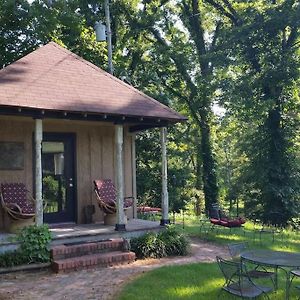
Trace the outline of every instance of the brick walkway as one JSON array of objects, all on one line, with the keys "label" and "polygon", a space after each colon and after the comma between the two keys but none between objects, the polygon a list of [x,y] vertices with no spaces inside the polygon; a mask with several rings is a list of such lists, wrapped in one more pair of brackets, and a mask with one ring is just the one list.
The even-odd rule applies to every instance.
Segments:
[{"label": "brick walkway", "polygon": [[157,259],[141,260],[135,262],[129,265],[117,266],[109,268],[98,268],[80,271],[64,274],[54,274],[49,271],[27,272],[21,272],[4,275],[0,275],[0,300],[24,299],[33,300],[37,299],[50,300],[58,300],[62,299],[73,300],[98,299],[106,300],[115,299],[116,294],[120,291],[124,284],[139,274],[164,265],[183,264],[195,262],[201,262],[214,261],[217,254],[225,256],[227,252],[225,248],[193,239],[192,242],[191,255],[184,257],[166,258],[158,260]]}]

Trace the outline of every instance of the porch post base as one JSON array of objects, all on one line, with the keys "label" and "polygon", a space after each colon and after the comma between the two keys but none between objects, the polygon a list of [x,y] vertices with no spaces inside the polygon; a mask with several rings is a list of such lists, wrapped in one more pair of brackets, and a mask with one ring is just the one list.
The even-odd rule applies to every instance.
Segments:
[{"label": "porch post base", "polygon": [[161,219],[160,222],[160,226],[165,226],[170,224],[170,220],[168,219]]},{"label": "porch post base", "polygon": [[124,224],[116,224],[115,227],[115,231],[126,231],[126,225]]}]

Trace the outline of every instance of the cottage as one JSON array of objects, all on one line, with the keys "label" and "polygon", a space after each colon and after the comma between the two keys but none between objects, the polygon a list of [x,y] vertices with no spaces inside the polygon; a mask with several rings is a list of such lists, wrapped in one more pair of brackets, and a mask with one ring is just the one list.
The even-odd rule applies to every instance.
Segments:
[{"label": "cottage", "polygon": [[[79,224],[85,222],[84,212],[86,207],[93,205],[97,208],[97,201],[93,188],[93,180],[101,178],[111,179],[117,187],[117,207],[123,207],[123,197],[133,195],[136,200],[135,134],[140,131],[157,127],[161,128],[163,166],[162,225],[168,223],[167,167],[165,147],[166,143],[166,127],[186,118],[94,65],[53,42],[51,42],[8,66],[0,71],[0,183],[23,182],[32,193],[37,202],[36,209],[36,224],[73,222]],[[116,230],[126,230],[126,222],[123,209],[117,209]],[[96,209],[92,222],[104,221],[103,211]],[[137,204],[135,199],[133,207],[127,211],[127,217],[135,219]],[[1,210],[0,229],[5,227],[6,219],[3,210]],[[49,203],[43,212],[43,198]]]}]

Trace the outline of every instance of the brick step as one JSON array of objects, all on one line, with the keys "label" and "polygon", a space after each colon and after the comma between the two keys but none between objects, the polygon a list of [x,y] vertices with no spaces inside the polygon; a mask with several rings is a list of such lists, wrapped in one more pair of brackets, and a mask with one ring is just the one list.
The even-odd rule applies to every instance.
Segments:
[{"label": "brick step", "polygon": [[112,251],[112,252],[94,254],[75,257],[65,259],[57,260],[52,262],[52,268],[55,273],[70,271],[73,270],[78,270],[86,268],[90,268],[95,266],[99,266],[106,267],[121,264],[125,264],[133,262],[135,259],[135,253],[133,252]]},{"label": "brick step", "polygon": [[64,259],[92,254],[101,253],[111,251],[123,250],[123,245],[124,243],[122,239],[111,239],[111,240],[92,242],[86,242],[77,244],[65,244],[57,246],[52,247],[50,253],[51,251],[51,259],[55,261],[56,260]]}]

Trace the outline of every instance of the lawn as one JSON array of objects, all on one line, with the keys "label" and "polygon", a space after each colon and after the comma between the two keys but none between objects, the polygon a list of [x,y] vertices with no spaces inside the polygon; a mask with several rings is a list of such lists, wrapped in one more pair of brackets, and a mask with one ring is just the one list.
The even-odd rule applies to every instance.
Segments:
[{"label": "lawn", "polygon": [[[235,299],[231,296],[224,293],[218,298],[220,288],[224,282],[223,278],[216,263],[198,263],[188,265],[164,267],[148,272],[144,274],[125,286],[118,298],[119,300],[134,299],[196,299],[200,300],[227,299]],[[274,244],[270,234],[266,234],[262,236],[262,241],[260,242],[258,233],[254,240],[254,224],[248,223],[245,227],[245,231],[236,229],[231,232],[226,228],[222,229],[217,233],[207,234],[200,234],[199,229],[199,222],[190,218],[185,223],[183,231],[190,235],[197,236],[217,244],[227,244],[231,242],[242,241],[248,241],[250,248],[258,248],[300,252],[299,234],[286,229],[282,235],[276,235]],[[283,271],[279,271],[279,290],[275,293],[270,294],[270,298],[275,300],[284,299],[285,276]],[[292,287],[290,299],[297,299],[297,290]],[[270,282],[265,281],[266,284],[270,284]],[[183,228],[179,224],[178,228]]]}]

